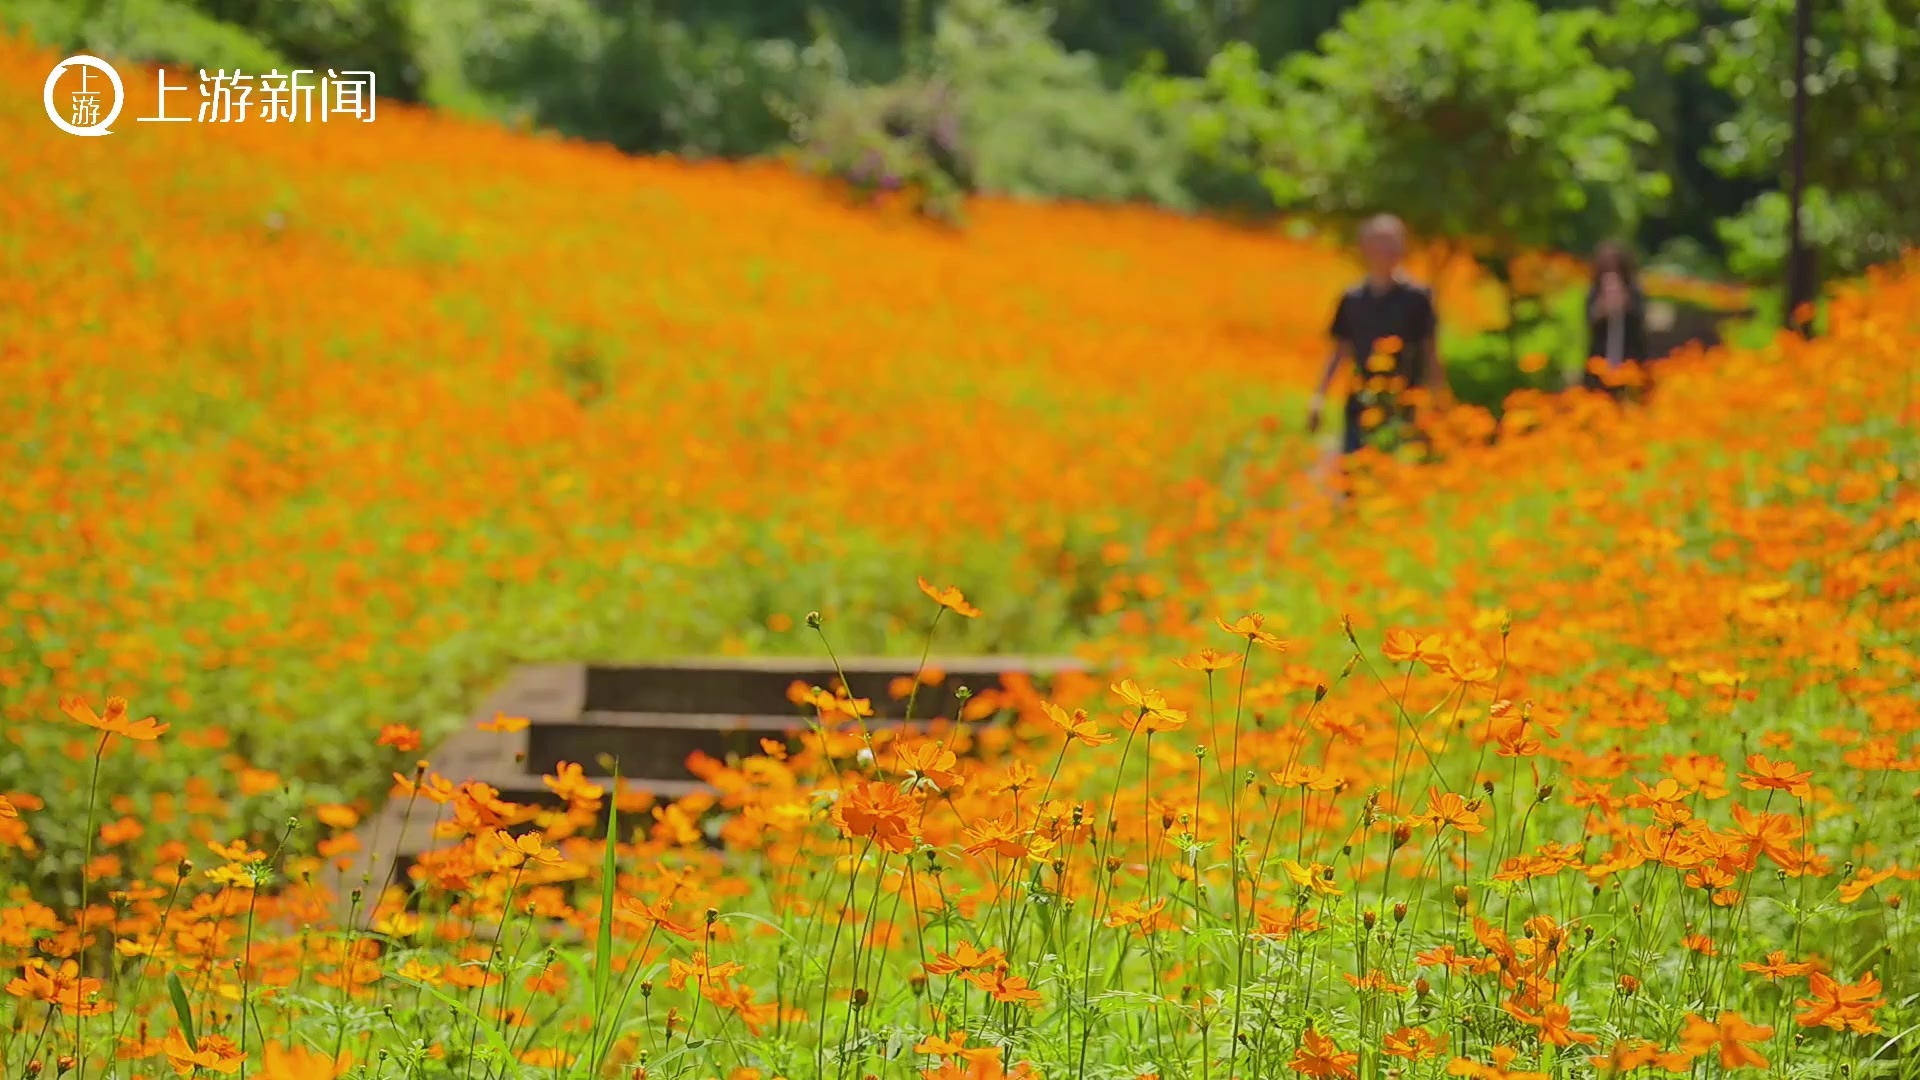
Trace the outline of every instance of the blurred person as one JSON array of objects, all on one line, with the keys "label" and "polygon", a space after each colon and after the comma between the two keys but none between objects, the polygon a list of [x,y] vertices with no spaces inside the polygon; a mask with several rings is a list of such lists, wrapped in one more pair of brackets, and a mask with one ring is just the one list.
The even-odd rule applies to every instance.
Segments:
[{"label": "blurred person", "polygon": [[1327,393],[1344,361],[1351,365],[1356,380],[1344,404],[1344,426],[1340,450],[1323,460],[1323,469],[1331,469],[1341,457],[1355,453],[1367,444],[1372,434],[1392,422],[1408,426],[1413,420],[1413,401],[1400,392],[1418,387],[1436,401],[1445,394],[1445,374],[1437,351],[1437,315],[1431,288],[1412,281],[1401,267],[1408,243],[1406,225],[1395,215],[1381,214],[1367,220],[1358,231],[1358,246],[1367,276],[1341,296],[1329,330],[1334,344],[1313,398],[1308,421],[1309,432],[1320,432]]},{"label": "blurred person", "polygon": [[1627,388],[1623,381],[1628,365],[1642,365],[1647,359],[1646,304],[1629,251],[1622,245],[1610,240],[1598,246],[1593,257],[1593,277],[1587,301],[1590,337],[1583,379],[1585,388],[1605,392],[1619,401]]}]

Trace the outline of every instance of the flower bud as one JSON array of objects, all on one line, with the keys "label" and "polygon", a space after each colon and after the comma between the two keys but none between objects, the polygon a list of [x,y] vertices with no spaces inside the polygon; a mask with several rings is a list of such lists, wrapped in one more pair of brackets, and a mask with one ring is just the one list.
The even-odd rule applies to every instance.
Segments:
[{"label": "flower bud", "polygon": [[1393,905],[1392,914],[1395,922],[1398,923],[1404,922],[1408,913],[1408,906],[1403,902],[1398,902]]},{"label": "flower bud", "polygon": [[1456,885],[1452,890],[1453,902],[1457,908],[1464,909],[1470,901],[1470,891],[1465,885]]}]

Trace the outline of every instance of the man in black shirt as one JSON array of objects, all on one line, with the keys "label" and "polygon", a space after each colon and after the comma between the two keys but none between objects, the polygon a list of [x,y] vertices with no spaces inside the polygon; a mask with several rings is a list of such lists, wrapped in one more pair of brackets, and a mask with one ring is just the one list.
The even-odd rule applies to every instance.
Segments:
[{"label": "man in black shirt", "polygon": [[1363,224],[1358,239],[1368,277],[1342,295],[1330,329],[1334,346],[1312,402],[1309,431],[1319,431],[1326,394],[1344,359],[1352,364],[1357,382],[1345,402],[1342,454],[1352,454],[1365,445],[1371,432],[1390,419],[1408,419],[1410,411],[1400,397],[1401,390],[1418,387],[1435,396],[1444,392],[1445,378],[1436,347],[1437,318],[1431,290],[1408,280],[1399,266],[1406,248],[1406,230],[1399,218],[1382,214]]}]

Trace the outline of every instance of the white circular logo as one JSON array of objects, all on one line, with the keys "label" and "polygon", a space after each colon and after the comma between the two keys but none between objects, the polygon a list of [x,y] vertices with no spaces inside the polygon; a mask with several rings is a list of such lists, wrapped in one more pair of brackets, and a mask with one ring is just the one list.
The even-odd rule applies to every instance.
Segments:
[{"label": "white circular logo", "polygon": [[[124,105],[125,96],[122,83],[115,69],[105,61],[89,55],[76,55],[63,61],[54,68],[44,85],[43,102],[48,117],[60,129],[72,135],[87,137],[105,136],[111,133],[110,126],[118,117]],[[113,91],[113,101],[102,116],[99,104],[99,93],[88,90],[87,72],[81,72],[81,90],[72,93],[73,103],[65,114],[56,104],[55,94],[62,77],[71,66],[102,72]]]}]

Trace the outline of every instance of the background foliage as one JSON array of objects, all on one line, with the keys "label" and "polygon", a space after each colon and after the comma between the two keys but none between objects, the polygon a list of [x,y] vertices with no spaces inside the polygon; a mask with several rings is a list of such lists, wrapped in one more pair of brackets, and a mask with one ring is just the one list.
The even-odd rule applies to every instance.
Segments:
[{"label": "background foliage", "polygon": [[[1457,174],[1471,157],[1476,184],[1447,183],[1444,192],[1510,202],[1540,226],[1520,229],[1564,250],[1622,225],[1674,267],[1769,277],[1779,267],[1792,0],[1544,0],[1430,0],[1414,19],[1403,5],[1335,0],[1120,0],[816,0],[541,0],[14,0],[0,16],[55,44],[191,65],[373,67],[385,93],[606,141],[627,150],[738,157],[804,146],[809,160],[865,187],[907,186],[948,212],[962,190],[1099,200],[1146,199],[1174,207],[1269,209],[1276,179],[1289,194],[1326,189],[1327,175],[1352,176],[1375,154],[1400,178]],[[1832,273],[1894,257],[1920,230],[1912,163],[1920,158],[1920,0],[1835,0],[1821,5],[1813,51],[1815,227]],[[1295,152],[1263,179],[1207,153],[1227,137],[1271,137],[1280,129]],[[1422,184],[1340,185],[1345,201],[1425,199]],[[1448,224],[1504,225],[1462,199],[1446,210]],[[1341,110],[1358,93],[1379,104],[1386,93],[1412,95],[1393,112]],[[1275,88],[1322,91],[1290,102],[1283,129],[1269,115]],[[1560,83],[1539,80],[1562,64],[1577,76]],[[1194,97],[1210,96],[1215,109],[1195,115]]]}]

